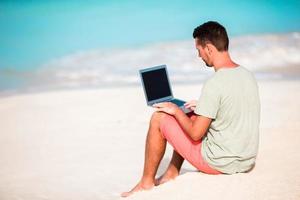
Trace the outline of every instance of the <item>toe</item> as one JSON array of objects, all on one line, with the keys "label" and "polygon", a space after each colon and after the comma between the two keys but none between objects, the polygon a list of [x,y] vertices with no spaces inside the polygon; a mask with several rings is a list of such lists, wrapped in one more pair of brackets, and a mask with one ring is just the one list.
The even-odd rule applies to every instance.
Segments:
[{"label": "toe", "polygon": [[126,197],[130,196],[131,193],[129,192],[123,192],[121,195],[121,197]]}]

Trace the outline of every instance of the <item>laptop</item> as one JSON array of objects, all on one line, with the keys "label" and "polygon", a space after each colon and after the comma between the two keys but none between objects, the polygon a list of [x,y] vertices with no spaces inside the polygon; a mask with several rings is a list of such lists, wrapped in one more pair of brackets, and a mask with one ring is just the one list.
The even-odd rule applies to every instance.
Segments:
[{"label": "laptop", "polygon": [[167,69],[166,65],[159,65],[161,66],[156,66],[144,69],[139,70],[139,72],[143,87],[148,107],[149,106],[153,106],[153,104],[163,102],[171,102],[175,104],[180,108],[186,113],[192,112],[192,110],[188,109],[184,106],[185,101],[178,99],[174,98],[172,92],[168,76]]}]

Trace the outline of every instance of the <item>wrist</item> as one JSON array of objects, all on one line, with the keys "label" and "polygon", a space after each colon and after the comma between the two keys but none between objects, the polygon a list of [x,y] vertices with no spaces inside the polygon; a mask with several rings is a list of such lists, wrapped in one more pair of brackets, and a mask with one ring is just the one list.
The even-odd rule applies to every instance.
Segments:
[{"label": "wrist", "polygon": [[180,113],[181,112],[183,111],[178,107],[177,107],[174,112],[174,117],[177,117]]}]

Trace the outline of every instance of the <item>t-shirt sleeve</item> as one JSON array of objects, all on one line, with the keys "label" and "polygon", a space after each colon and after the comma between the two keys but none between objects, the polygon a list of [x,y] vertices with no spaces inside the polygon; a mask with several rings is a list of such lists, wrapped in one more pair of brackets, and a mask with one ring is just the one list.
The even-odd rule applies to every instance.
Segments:
[{"label": "t-shirt sleeve", "polygon": [[213,119],[215,119],[220,106],[220,94],[219,90],[216,86],[216,85],[211,82],[206,82],[203,87],[202,90],[200,97],[198,101],[194,112],[199,115],[200,115]]}]

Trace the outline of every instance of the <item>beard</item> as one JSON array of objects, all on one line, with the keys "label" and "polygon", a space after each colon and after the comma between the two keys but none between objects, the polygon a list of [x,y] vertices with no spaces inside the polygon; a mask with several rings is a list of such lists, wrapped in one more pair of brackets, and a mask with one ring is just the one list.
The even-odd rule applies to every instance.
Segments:
[{"label": "beard", "polygon": [[213,66],[206,61],[204,59],[203,61],[207,67],[211,67]]}]

